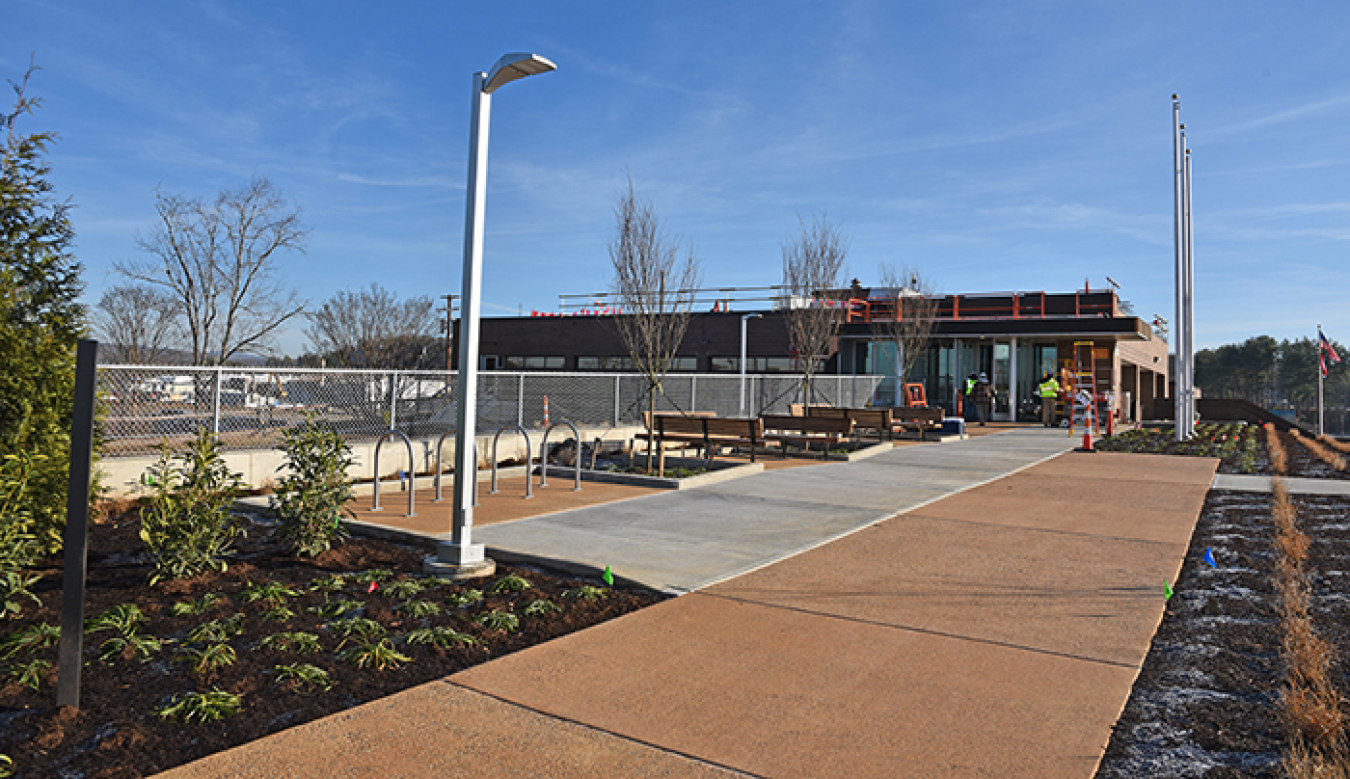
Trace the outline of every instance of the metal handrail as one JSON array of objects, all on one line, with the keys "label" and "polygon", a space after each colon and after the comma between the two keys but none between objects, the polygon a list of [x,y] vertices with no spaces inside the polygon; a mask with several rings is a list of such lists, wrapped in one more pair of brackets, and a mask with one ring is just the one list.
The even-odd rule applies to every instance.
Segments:
[{"label": "metal handrail", "polygon": [[409,437],[401,431],[392,428],[383,434],[377,442],[373,458],[374,478],[372,511],[379,511],[383,508],[379,505],[380,487],[380,475],[379,464],[380,452],[383,444],[391,435],[396,435],[403,440],[407,449],[409,482],[408,497],[408,510],[407,517],[415,517],[415,461],[413,448]]},{"label": "metal handrail", "polygon": [[521,425],[507,425],[498,429],[493,437],[490,495],[499,493],[498,484],[498,444],[500,436],[503,432],[510,430],[518,431],[524,438],[527,457],[525,476],[526,491],[525,498],[528,499],[533,497],[530,469],[532,462],[532,450],[528,433]]},{"label": "metal handrail", "polygon": [[[438,440],[436,447],[435,472],[433,481],[435,489],[435,497],[433,502],[443,502],[442,487],[442,454],[443,444],[446,438],[456,431],[452,428],[442,433]],[[473,504],[476,508],[479,504],[479,493],[477,477],[478,450],[475,441],[474,448],[474,465],[475,471],[474,480]]]},{"label": "metal handrail", "polygon": [[579,430],[572,422],[563,420],[550,425],[545,431],[541,445],[541,487],[547,486],[548,451],[547,444],[549,434],[555,427],[566,426],[572,430],[576,448],[574,461],[575,467],[575,482],[574,491],[581,491],[581,446]]}]

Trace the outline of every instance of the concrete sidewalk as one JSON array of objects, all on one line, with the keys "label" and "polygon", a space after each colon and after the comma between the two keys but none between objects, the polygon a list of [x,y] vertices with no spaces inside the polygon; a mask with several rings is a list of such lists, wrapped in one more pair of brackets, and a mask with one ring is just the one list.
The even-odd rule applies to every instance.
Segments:
[{"label": "concrete sidewalk", "polygon": [[[829,480],[851,517],[833,542],[767,565],[763,556],[733,562],[755,570],[733,578],[700,572],[698,577],[724,580],[679,598],[382,700],[205,759],[165,774],[172,777],[437,776],[976,776],[1091,777],[1163,612],[1162,583],[1174,581],[1218,461],[1143,455],[1070,453],[1035,465],[1049,439],[1040,430],[988,436],[979,468],[953,444],[917,449],[926,456],[873,471],[871,461],[841,466]],[[771,473],[745,480],[745,495],[723,495],[722,524],[737,526],[744,510],[765,546],[786,550],[799,540],[806,519],[785,517],[786,531],[773,530],[770,509],[803,503],[833,522],[800,479],[823,468],[798,471],[796,481],[763,486]],[[967,490],[934,502],[882,523],[863,518],[896,483],[940,494],[964,477]],[[650,516],[630,516],[629,525],[609,520],[634,539],[653,532]],[[559,526],[580,537],[580,516]],[[1002,470],[1016,473],[972,488]]]},{"label": "concrete sidewalk", "polygon": [[676,593],[690,592],[744,573],[843,536],[898,514],[1029,466],[1072,448],[1075,442],[1061,431],[1026,428],[944,444],[904,447],[861,461],[770,472],[695,490],[659,493],[630,500],[477,528],[474,539],[487,545],[493,558],[505,561],[536,561],[594,573],[609,566],[616,575],[655,589]]}]

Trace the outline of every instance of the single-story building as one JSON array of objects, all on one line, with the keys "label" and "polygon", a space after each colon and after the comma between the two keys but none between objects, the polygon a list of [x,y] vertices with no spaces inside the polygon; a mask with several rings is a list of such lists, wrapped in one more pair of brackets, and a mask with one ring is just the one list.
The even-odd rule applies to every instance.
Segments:
[{"label": "single-story building", "polygon": [[[1168,348],[1149,323],[1123,311],[1114,290],[1084,290],[1066,293],[1027,292],[933,295],[933,325],[928,345],[912,367],[905,381],[923,383],[929,403],[956,412],[964,379],[969,373],[987,373],[999,396],[994,419],[1036,419],[1038,404],[1036,389],[1045,373],[1075,367],[1075,344],[1091,343],[1099,392],[1112,392],[1120,418],[1135,420],[1146,418],[1155,399],[1165,397],[1168,385]],[[624,314],[605,310],[481,319],[480,369],[583,372],[629,372],[633,367],[614,319]],[[744,324],[747,373],[800,373],[800,364],[791,351],[785,310],[732,311],[720,304],[713,311],[694,312],[671,372],[739,373],[743,318]],[[896,373],[895,345],[885,333],[886,321],[895,321],[897,297],[892,290],[869,290],[857,286],[831,297],[830,305],[843,308],[840,327],[819,373],[886,375],[872,402],[877,405],[900,405]]]}]

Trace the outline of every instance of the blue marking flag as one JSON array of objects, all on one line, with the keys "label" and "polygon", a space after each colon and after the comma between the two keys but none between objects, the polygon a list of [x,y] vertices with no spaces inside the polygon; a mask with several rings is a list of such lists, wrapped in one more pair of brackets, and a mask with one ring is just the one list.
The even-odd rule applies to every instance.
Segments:
[{"label": "blue marking flag", "polygon": [[613,587],[614,579],[609,565],[607,565],[605,570],[602,575],[602,579],[608,587]]},{"label": "blue marking flag", "polygon": [[1207,548],[1202,559],[1213,568],[1218,568],[1211,548]]}]

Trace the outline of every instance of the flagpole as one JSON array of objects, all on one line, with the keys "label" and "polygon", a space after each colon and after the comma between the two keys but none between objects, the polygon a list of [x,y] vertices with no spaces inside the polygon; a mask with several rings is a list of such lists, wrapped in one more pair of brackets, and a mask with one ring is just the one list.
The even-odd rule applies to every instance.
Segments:
[{"label": "flagpole", "polygon": [[1324,436],[1324,401],[1323,390],[1325,357],[1322,345],[1322,334],[1320,323],[1318,323],[1318,344],[1317,348],[1319,360],[1318,367],[1318,433],[1319,437]]}]

